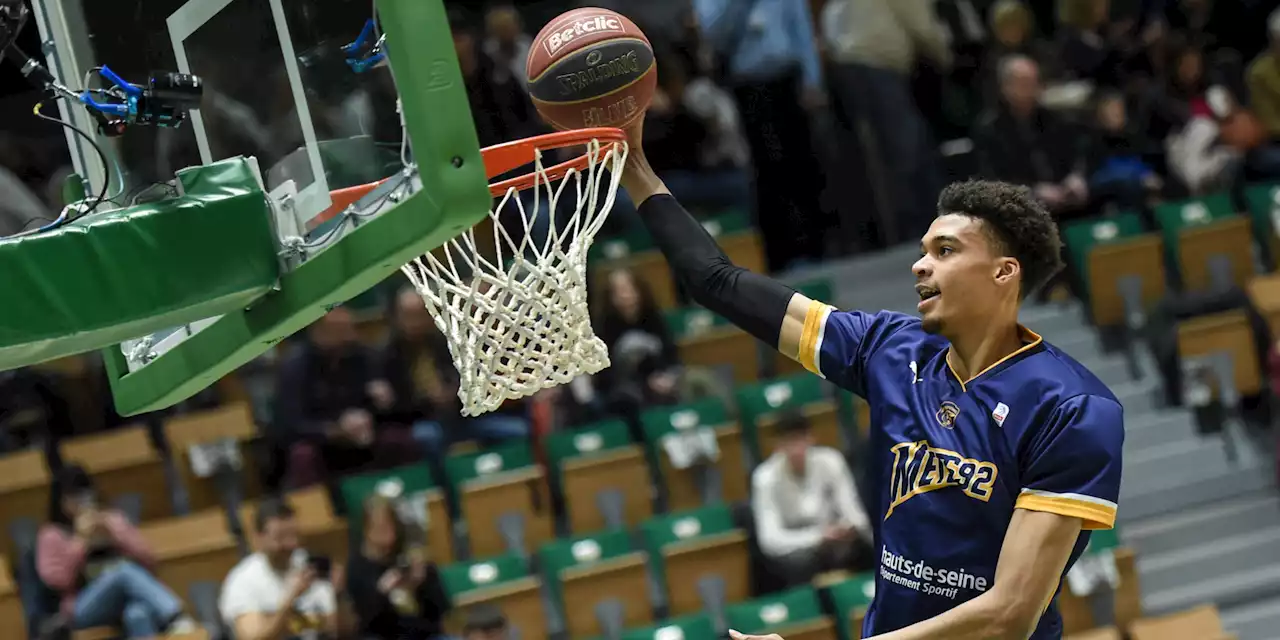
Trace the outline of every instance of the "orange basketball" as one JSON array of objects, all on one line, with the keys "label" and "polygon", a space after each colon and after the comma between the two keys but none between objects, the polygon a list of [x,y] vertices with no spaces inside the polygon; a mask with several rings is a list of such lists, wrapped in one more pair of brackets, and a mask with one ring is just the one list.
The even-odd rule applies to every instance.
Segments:
[{"label": "orange basketball", "polygon": [[575,129],[591,127],[624,127],[641,117],[650,104],[656,84],[656,68],[654,52],[647,38],[630,19],[607,9],[586,7],[568,11],[548,23],[533,40],[527,65],[530,95],[537,110],[548,123],[557,129]]}]

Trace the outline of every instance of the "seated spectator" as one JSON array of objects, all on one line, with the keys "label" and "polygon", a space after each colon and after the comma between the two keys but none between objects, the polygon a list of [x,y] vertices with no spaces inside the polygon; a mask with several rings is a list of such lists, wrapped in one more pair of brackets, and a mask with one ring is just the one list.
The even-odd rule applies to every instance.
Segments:
[{"label": "seated spectator", "polygon": [[218,606],[221,617],[233,631],[237,640],[307,640],[344,637],[354,627],[348,606],[339,606],[339,594],[345,584],[342,568],[310,556],[301,548],[297,522],[292,508],[280,498],[266,498],[259,504],[254,521],[259,551],[245,557],[231,570],[222,585]]},{"label": "seated spectator", "polygon": [[288,449],[288,485],[295,488],[312,485],[337,475],[366,469],[399,466],[419,459],[408,428],[387,421],[396,403],[393,387],[378,376],[374,354],[360,343],[351,311],[338,306],[309,327],[305,340],[286,355],[279,367],[274,425],[280,445]]},{"label": "seated spectator", "polygon": [[348,573],[348,584],[354,606],[358,613],[361,637],[366,639],[401,640],[430,640],[443,637],[443,618],[450,608],[436,565],[427,561],[425,549],[410,549],[405,524],[399,519],[394,501],[376,494],[365,502],[363,518],[364,539],[360,548],[353,554]]},{"label": "seated spectator", "polygon": [[495,82],[500,84],[511,82],[527,90],[527,64],[532,38],[525,30],[521,16],[514,6],[507,4],[491,6],[485,15],[486,35],[483,45],[483,52],[495,63],[492,71]]},{"label": "seated spectator", "polygon": [[1143,158],[1150,148],[1129,121],[1124,96],[1118,93],[1106,92],[1096,102],[1095,144],[1094,157],[1089,164],[1095,168],[1089,178],[1089,189],[1096,202],[1111,202],[1124,209],[1136,209],[1145,205],[1148,193],[1160,190],[1163,180]]},{"label": "seated spectator", "polygon": [[473,439],[487,445],[529,437],[529,427],[521,403],[476,417],[462,417],[459,396],[459,373],[455,368],[444,336],[440,334],[431,315],[414,289],[407,287],[397,293],[391,315],[391,337],[381,353],[381,373],[390,383],[396,402],[392,412],[398,421],[413,425],[413,438],[427,455],[436,458],[443,455],[451,444]]},{"label": "seated spectator", "polygon": [[1015,55],[1001,60],[998,73],[1001,97],[998,104],[981,117],[975,127],[973,139],[982,174],[990,178],[1030,186],[1034,193],[1057,215],[1077,212],[1086,204],[1089,194],[1083,171],[1088,139],[1055,113],[1038,105],[1042,90],[1038,64],[1026,56]]},{"label": "seated spectator", "polygon": [[1120,85],[1119,73],[1123,59],[1121,50],[1112,42],[1111,35],[1107,30],[1110,13],[1110,0],[1058,0],[1058,50],[1061,75],[1066,79],[1090,81],[1099,86],[1115,87]]},{"label": "seated spectator", "polygon": [[1236,176],[1242,160],[1242,154],[1223,139],[1222,120],[1234,109],[1235,103],[1223,87],[1213,86],[1206,71],[1203,50],[1193,42],[1172,43],[1171,70],[1163,91],[1157,93],[1151,98],[1149,127],[1164,142],[1170,175],[1175,177],[1193,194],[1211,191],[1226,185]]},{"label": "seated spectator", "polygon": [[103,626],[121,627],[127,638],[148,638],[173,631],[192,631],[191,622],[183,616],[183,605],[176,595],[150,572],[155,558],[138,530],[121,512],[103,507],[91,478],[79,466],[66,466],[58,473],[51,488],[50,521],[39,532],[37,542],[37,572],[44,583],[61,594],[61,618],[55,626],[64,629],[81,629]]},{"label": "seated spectator", "polygon": [[814,445],[808,421],[798,413],[786,413],[775,426],[780,439],[777,450],[752,472],[752,507],[758,543],[773,574],[791,586],[807,585],[818,573],[839,569],[864,569],[869,567],[872,530],[866,511],[859,501],[854,479],[842,454],[832,448]]},{"label": "seated spectator", "polygon": [[1280,168],[1280,9],[1276,9],[1268,19],[1267,28],[1269,39],[1269,48],[1254,59],[1247,69],[1247,83],[1252,109],[1265,129],[1269,142],[1254,153],[1262,157],[1257,160],[1267,168]]},{"label": "seated spectator", "polygon": [[492,605],[477,605],[468,610],[464,623],[462,640],[509,640],[510,636],[509,624],[504,614]]},{"label": "seated spectator", "polygon": [[1049,56],[1042,43],[1035,38],[1034,25],[1034,18],[1026,5],[1019,0],[998,0],[990,9],[989,25],[993,39],[985,52],[981,72],[983,96],[989,103],[993,103],[999,99],[998,67],[1001,60],[1013,55],[1025,55],[1040,64]]}]

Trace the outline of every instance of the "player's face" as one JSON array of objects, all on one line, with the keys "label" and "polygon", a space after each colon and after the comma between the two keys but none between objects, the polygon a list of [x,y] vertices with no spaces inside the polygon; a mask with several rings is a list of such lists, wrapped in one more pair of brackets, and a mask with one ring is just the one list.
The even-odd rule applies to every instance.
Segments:
[{"label": "player's face", "polygon": [[1016,287],[1017,262],[997,252],[980,219],[958,214],[950,214],[937,217],[921,242],[921,257],[912,267],[917,280],[916,290],[920,298],[918,307],[924,331],[947,335],[963,327],[986,325],[1010,285]]}]

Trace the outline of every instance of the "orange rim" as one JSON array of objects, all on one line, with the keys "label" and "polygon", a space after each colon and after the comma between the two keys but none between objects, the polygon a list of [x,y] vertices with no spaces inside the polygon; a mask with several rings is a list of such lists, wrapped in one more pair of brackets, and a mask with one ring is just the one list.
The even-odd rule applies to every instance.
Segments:
[{"label": "orange rim", "polygon": [[[593,140],[614,144],[626,141],[626,132],[617,128],[601,127],[561,131],[522,139],[488,147],[481,151],[487,174],[490,179],[534,162],[536,152],[588,144]],[[490,192],[495,197],[500,197],[513,188],[520,192],[533,187],[541,180],[537,173],[530,173],[490,184]],[[590,163],[588,152],[579,156],[546,169],[546,182],[562,179],[571,169],[581,171],[586,169]]]},{"label": "orange rim", "polygon": [[[626,134],[622,129],[603,127],[561,131],[490,146],[481,150],[487,177],[491,180],[498,176],[534,162],[536,152],[585,145],[596,139],[604,145],[626,142]],[[331,191],[331,206],[308,222],[308,230],[313,229],[332,219],[385,182],[387,178],[369,183]],[[521,191],[534,187],[540,180],[538,174],[532,172],[491,184],[489,189],[493,197],[501,197],[512,188]],[[584,154],[546,169],[547,181],[561,180],[570,170],[584,171],[590,164],[588,154]]]}]

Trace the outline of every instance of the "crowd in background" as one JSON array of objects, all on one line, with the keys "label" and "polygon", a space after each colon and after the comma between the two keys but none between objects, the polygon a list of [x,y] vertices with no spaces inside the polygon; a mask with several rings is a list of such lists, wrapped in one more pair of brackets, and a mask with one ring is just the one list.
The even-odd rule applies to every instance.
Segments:
[{"label": "crowd in background", "polygon": [[[645,123],[645,151],[659,175],[691,211],[751,211],[774,271],[916,240],[934,217],[937,192],[947,180],[977,175],[1025,184],[1063,221],[1215,189],[1243,179],[1280,178],[1280,14],[1262,0],[1056,0],[649,0],[612,7],[631,15],[654,43],[660,81]],[[524,440],[599,419],[618,416],[636,426],[640,409],[729,393],[714,373],[684,367],[652,294],[632,273],[620,269],[597,278],[591,300],[595,331],[609,346],[613,367],[473,419],[460,415],[458,377],[442,337],[414,291],[395,288],[385,301],[390,334],[384,345],[362,342],[353,311],[341,306],[243,373],[260,399],[257,417],[270,446],[267,484],[282,490],[314,485],[360,470],[423,461],[438,470],[451,444]],[[78,408],[55,373],[35,368],[0,373],[0,448],[44,447],[59,474],[49,522],[39,538],[39,579],[58,596],[62,623],[89,627],[118,610],[131,637],[144,637],[182,624],[181,606],[145,569],[152,560],[126,518],[95,503],[92,482],[78,468],[57,462],[57,439],[120,424],[101,385],[87,412]],[[434,637],[447,604],[432,566],[416,559],[398,565],[402,543],[394,513],[375,502],[365,506],[366,539],[342,579],[323,581],[313,566],[287,582],[280,571],[306,562],[288,504],[268,502],[257,512],[255,535],[268,542],[229,576],[221,605],[229,624],[258,629],[294,623],[274,615],[286,601],[332,630],[351,624],[372,637]],[[785,583],[799,583],[832,566],[866,566],[871,532],[845,455],[813,445],[802,418],[784,423],[778,452],[754,471],[753,500],[759,544]],[[532,33],[517,7],[460,5],[451,15],[456,49],[482,146],[543,132],[526,95],[524,71]],[[60,131],[40,129],[41,139],[0,131],[0,231],[11,233],[56,209],[67,162]],[[470,638],[499,637],[502,617],[481,610],[468,625]],[[623,202],[615,214],[618,233],[634,231],[634,208]],[[175,410],[197,409],[220,401],[216,388]],[[348,619],[342,611],[353,600],[361,619]]]}]

